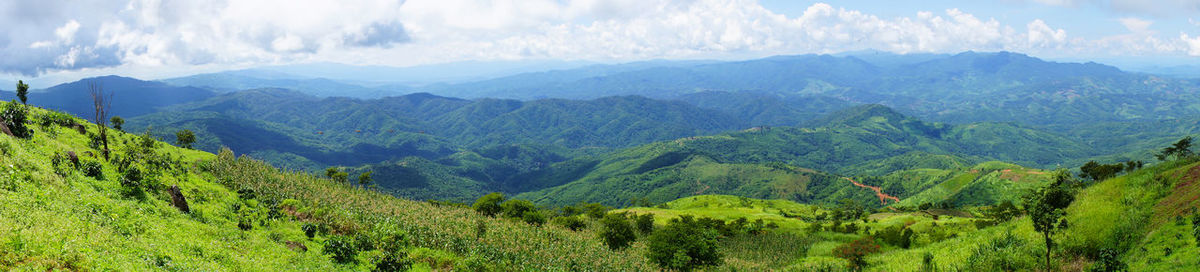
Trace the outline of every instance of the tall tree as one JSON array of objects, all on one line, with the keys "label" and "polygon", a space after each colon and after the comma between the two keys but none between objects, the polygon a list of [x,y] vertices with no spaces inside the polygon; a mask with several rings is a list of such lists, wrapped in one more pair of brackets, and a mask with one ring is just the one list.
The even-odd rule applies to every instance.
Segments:
[{"label": "tall tree", "polygon": [[1046,187],[1038,189],[1025,197],[1025,206],[1026,212],[1030,217],[1035,230],[1042,234],[1046,245],[1046,269],[1050,271],[1050,256],[1054,243],[1051,236],[1067,227],[1066,214],[1066,209],[1074,199],[1072,189],[1073,181],[1069,173],[1061,170],[1055,173],[1055,181]]},{"label": "tall tree", "polygon": [[103,145],[103,149],[101,152],[105,158],[105,160],[109,160],[109,154],[107,129],[108,115],[111,106],[112,92],[105,93],[102,87],[102,85],[95,81],[88,81],[89,92],[93,101],[95,121],[98,126],[99,134]]},{"label": "tall tree", "polygon": [[365,186],[371,183],[373,180],[371,171],[368,171],[363,173],[358,177],[358,181],[360,185]]},{"label": "tall tree", "polygon": [[23,104],[27,104],[27,97],[28,93],[29,85],[25,84],[22,80],[19,80],[17,84],[16,96],[17,96],[22,103]]}]

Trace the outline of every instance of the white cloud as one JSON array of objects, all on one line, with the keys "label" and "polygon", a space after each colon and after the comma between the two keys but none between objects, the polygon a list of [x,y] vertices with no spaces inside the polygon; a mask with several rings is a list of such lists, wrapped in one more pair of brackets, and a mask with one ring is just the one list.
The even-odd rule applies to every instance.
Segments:
[{"label": "white cloud", "polygon": [[1119,22],[1130,31],[1136,33],[1145,33],[1149,31],[1149,27],[1154,23],[1152,21],[1140,19],[1132,17],[1127,17],[1118,19]]},{"label": "white cloud", "polygon": [[1195,56],[1200,57],[1200,36],[1195,37],[1190,39],[1189,35],[1181,33],[1180,38],[1187,46],[1187,54],[1191,56]]},{"label": "white cloud", "polygon": [[[658,58],[721,58],[876,49],[900,52],[1016,51],[1043,55],[1100,54],[1120,55],[1159,54],[1196,54],[1196,38],[1181,33],[1181,38],[1161,37],[1151,30],[1152,21],[1131,16],[1119,20],[1130,32],[1092,40],[1074,37],[1040,19],[1009,25],[959,9],[915,12],[912,16],[888,18],[822,3],[813,4],[792,18],[767,9],[752,0],[411,0],[404,2],[396,0],[273,0],[251,1],[227,0],[108,0],[82,3],[66,0],[0,2],[0,11],[21,16],[0,16],[0,25],[12,26],[0,35],[0,51],[11,58],[0,58],[0,72],[35,74],[48,71],[73,70],[101,67],[172,67],[206,65],[238,66],[292,62],[327,61],[368,64],[404,65],[469,60],[550,58],[555,59],[627,60]],[[1096,5],[1092,0],[1038,0],[1043,4],[1061,6]],[[17,11],[33,10],[45,13],[24,14]],[[1114,8],[1123,1],[1113,0]]]}]

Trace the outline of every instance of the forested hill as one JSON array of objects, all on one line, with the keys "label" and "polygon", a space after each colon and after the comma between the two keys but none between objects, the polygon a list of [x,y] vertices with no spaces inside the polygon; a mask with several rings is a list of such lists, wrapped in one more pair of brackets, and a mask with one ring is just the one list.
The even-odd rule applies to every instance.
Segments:
[{"label": "forested hill", "polygon": [[[160,107],[203,100],[215,96],[214,92],[204,89],[192,87],[177,87],[159,82],[138,80],[138,79],[116,76],[106,76],[86,79],[42,89],[35,88],[28,94],[29,104],[62,111],[83,117],[92,116],[94,108],[89,91],[89,84],[93,83],[104,90],[112,93],[112,110],[109,116],[121,116],[127,118],[157,112]],[[7,101],[16,99],[15,93],[6,91],[0,91],[0,99]]]}]

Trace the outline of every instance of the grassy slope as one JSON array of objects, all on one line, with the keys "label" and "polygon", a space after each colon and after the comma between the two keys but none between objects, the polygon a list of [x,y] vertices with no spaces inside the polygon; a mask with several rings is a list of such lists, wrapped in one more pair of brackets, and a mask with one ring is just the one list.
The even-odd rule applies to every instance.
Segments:
[{"label": "grassy slope", "polygon": [[[415,262],[414,269],[447,269],[481,265],[506,270],[650,270],[642,255],[610,251],[599,242],[592,231],[572,232],[555,226],[536,227],[508,220],[484,218],[463,207],[438,207],[427,203],[404,200],[297,172],[282,172],[265,163],[246,158],[235,159],[230,152],[215,155],[158,144],[154,151],[172,159],[172,172],[146,177],[157,188],[147,190],[144,198],[124,194],[115,165],[82,154],[98,152],[86,146],[86,137],[68,128],[52,125],[35,128],[35,136],[26,140],[0,135],[0,269],[38,271],[59,269],[76,270],[261,270],[273,271],[336,270],[370,270],[383,253],[377,250],[359,252],[354,263],[336,264],[323,251],[324,241],[333,235],[370,236],[390,228],[398,228],[407,234],[406,255]],[[50,159],[56,152],[75,151],[86,161],[99,161],[104,169],[103,179],[88,178],[76,170],[56,175]],[[285,212],[280,217],[263,217],[247,232],[237,226],[240,216],[233,207],[260,202],[257,213],[264,214],[276,207]],[[173,208],[162,186],[179,185],[193,210],[188,215]],[[119,156],[126,142],[135,142],[135,135],[115,133],[111,145]],[[302,223],[328,226],[328,231],[309,240],[301,229]],[[230,188],[250,189],[257,193],[255,200],[244,199]],[[307,251],[290,250],[286,244],[289,240],[307,246]],[[481,220],[488,232],[477,239],[474,227]],[[48,111],[33,108],[33,123]],[[88,124],[88,131],[95,131],[96,126]],[[633,250],[644,248],[639,242]]]}]

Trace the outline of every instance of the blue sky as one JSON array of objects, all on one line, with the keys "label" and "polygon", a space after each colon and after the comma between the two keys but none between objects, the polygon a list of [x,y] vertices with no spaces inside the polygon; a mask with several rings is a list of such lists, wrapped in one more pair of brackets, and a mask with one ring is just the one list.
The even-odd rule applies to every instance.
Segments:
[{"label": "blue sky", "polygon": [[963,51],[1014,51],[1054,60],[1098,60],[1103,62],[1172,65],[1200,63],[1200,0],[1035,0],[927,1],[641,0],[291,0],[101,0],[84,2],[65,0],[0,0],[0,24],[7,28],[0,36],[0,83],[21,78],[39,84],[51,84],[96,75],[117,74],[149,79],[259,66],[297,63],[330,62],[369,65],[407,66],[465,61],[550,60],[621,62],[654,59],[743,59],[785,54],[831,53],[871,49],[904,53],[955,53]]}]

